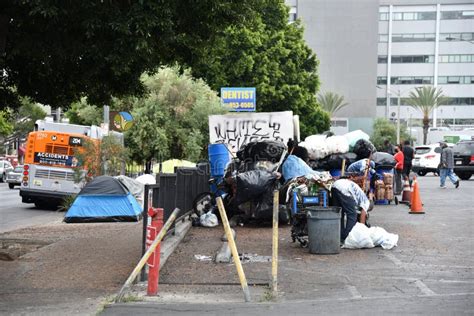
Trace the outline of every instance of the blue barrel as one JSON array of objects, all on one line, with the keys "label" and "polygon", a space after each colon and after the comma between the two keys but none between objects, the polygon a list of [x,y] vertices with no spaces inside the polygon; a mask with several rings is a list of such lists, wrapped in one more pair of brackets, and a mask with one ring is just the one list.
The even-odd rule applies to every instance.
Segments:
[{"label": "blue barrel", "polygon": [[211,177],[220,177],[224,176],[225,169],[227,165],[231,159],[230,154],[225,144],[210,144],[208,147],[208,152],[210,165],[210,169]]}]

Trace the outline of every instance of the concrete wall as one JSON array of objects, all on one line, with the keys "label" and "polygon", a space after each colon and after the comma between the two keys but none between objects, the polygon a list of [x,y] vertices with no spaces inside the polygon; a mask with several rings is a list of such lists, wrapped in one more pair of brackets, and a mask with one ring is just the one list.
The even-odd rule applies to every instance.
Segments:
[{"label": "concrete wall", "polygon": [[[317,55],[320,61],[319,72],[321,83],[320,91],[328,91],[335,92],[343,96],[349,105],[337,113],[338,117],[366,118],[375,116],[377,64],[377,27],[379,4],[378,0],[297,0],[298,16],[302,21],[305,31],[305,40]],[[286,1],[290,3],[294,1]]]}]

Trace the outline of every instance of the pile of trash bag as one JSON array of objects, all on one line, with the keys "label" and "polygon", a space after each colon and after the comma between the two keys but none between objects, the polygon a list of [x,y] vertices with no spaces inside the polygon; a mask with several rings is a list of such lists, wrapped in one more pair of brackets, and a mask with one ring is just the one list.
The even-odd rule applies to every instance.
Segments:
[{"label": "pile of trash bag", "polygon": [[314,171],[341,169],[344,159],[346,167],[359,160],[371,157],[376,152],[376,148],[370,141],[369,135],[359,129],[345,134],[341,136],[329,136],[325,134],[307,136],[305,140],[298,145],[307,149],[309,160],[307,163]]},{"label": "pile of trash bag", "polygon": [[272,141],[268,140],[249,143],[241,147],[237,154],[238,159],[229,164],[225,173],[225,178],[230,178],[232,196],[231,200],[232,214],[248,219],[271,219],[273,208],[273,190],[277,188],[279,184],[279,175],[276,171],[278,162],[285,153],[286,147],[282,142]]}]

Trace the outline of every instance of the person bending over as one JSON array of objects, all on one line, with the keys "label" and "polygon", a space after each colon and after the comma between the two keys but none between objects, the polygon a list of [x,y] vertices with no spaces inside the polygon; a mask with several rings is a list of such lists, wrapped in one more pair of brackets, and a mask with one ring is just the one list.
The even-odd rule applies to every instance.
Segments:
[{"label": "person bending over", "polygon": [[[358,210],[361,209],[361,212],[359,222],[365,224],[367,213],[371,205],[366,195],[356,183],[347,179],[340,179],[335,181],[331,189],[331,195],[334,206],[339,206],[342,208],[341,221],[341,242],[343,242],[357,222],[357,218]],[[345,216],[347,220],[343,220]]]}]

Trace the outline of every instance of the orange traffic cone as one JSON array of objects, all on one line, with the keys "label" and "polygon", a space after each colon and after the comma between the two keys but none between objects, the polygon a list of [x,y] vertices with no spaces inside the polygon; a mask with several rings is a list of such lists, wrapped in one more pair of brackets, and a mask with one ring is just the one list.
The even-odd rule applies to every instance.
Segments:
[{"label": "orange traffic cone", "polygon": [[413,192],[411,196],[410,210],[409,214],[424,214],[423,207],[419,191],[418,183],[417,182],[416,177],[415,176],[413,183]]},{"label": "orange traffic cone", "polygon": [[402,199],[400,202],[400,203],[405,204],[410,204],[412,194],[411,192],[410,185],[408,181],[409,180],[405,180],[404,182],[402,194]]}]

